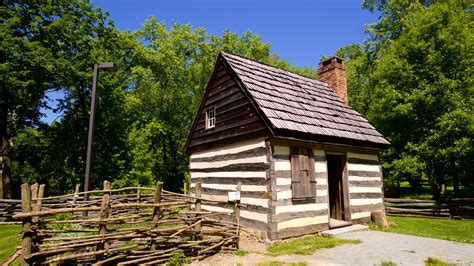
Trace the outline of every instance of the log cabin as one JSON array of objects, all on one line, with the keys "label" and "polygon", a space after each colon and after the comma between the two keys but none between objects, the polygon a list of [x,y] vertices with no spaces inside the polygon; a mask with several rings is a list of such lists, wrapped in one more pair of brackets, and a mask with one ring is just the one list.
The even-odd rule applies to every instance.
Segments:
[{"label": "log cabin", "polygon": [[[313,233],[332,228],[370,221],[371,213],[384,211],[382,172],[378,154],[390,144],[366,119],[348,105],[345,70],[342,59],[333,57],[320,63],[317,80],[225,52],[220,52],[185,145],[185,151],[189,155],[190,185],[192,193],[198,181],[201,185],[202,198],[227,200],[228,192],[240,187],[240,224],[258,230],[264,237],[273,240]],[[232,211],[233,205],[202,205],[203,210]]]}]

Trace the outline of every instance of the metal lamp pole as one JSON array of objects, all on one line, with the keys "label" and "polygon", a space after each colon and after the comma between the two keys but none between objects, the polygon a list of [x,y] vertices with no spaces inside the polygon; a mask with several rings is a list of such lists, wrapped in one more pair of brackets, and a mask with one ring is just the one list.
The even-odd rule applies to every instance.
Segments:
[{"label": "metal lamp pole", "polygon": [[[117,70],[116,64],[112,62],[104,62],[102,63],[94,64],[93,80],[92,89],[90,117],[89,123],[88,134],[87,152],[84,185],[84,192],[89,191],[89,187],[91,167],[92,154],[93,144],[93,139],[95,124],[96,97],[97,95],[97,85],[99,73],[99,69],[108,70]],[[89,194],[84,194],[84,201],[88,201]],[[85,212],[85,216],[87,216],[87,212]]]}]

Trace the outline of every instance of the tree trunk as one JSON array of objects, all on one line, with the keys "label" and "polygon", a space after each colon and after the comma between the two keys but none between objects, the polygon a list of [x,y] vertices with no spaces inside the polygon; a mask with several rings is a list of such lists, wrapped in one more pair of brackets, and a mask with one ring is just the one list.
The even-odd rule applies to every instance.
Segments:
[{"label": "tree trunk", "polygon": [[455,158],[451,157],[453,158],[450,158],[450,164],[452,172],[453,180],[454,197],[458,197],[460,196],[459,181],[459,176],[458,169],[456,165]]},{"label": "tree trunk", "polygon": [[3,101],[0,101],[0,136],[1,140],[0,159],[0,198],[11,198],[11,170],[10,147],[10,140],[8,135],[7,124],[8,118],[7,101],[7,96],[3,91],[2,95]]},{"label": "tree trunk", "polygon": [[437,182],[439,181],[437,177],[438,176],[436,167],[433,165],[431,170],[429,174],[430,185],[432,190],[433,199],[437,200],[441,198],[440,184]]}]

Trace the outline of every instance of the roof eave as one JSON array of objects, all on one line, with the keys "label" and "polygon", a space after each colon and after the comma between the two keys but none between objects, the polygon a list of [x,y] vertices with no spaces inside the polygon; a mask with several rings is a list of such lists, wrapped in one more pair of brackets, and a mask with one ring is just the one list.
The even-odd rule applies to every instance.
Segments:
[{"label": "roof eave", "polygon": [[353,139],[333,136],[321,135],[290,130],[280,129],[276,130],[276,134],[274,138],[284,139],[297,141],[317,143],[321,144],[336,145],[343,145],[355,147],[366,148],[381,150],[386,150],[391,145],[387,140],[387,143],[382,143]]},{"label": "roof eave", "polygon": [[268,117],[265,115],[263,111],[249,92],[247,87],[240,77],[234,70],[230,64],[226,59],[224,55],[220,52],[218,57],[223,59],[222,61],[223,63],[226,67],[229,72],[229,73],[236,82],[237,84],[251,104],[254,109],[257,113],[259,117],[263,122],[266,127],[269,131],[271,136],[274,137],[275,133],[274,134],[275,129],[272,124]]}]

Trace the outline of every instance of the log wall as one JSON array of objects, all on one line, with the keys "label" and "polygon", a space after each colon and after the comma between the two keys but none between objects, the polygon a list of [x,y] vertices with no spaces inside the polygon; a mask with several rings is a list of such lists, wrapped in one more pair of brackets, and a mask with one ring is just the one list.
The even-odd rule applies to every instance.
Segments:
[{"label": "log wall", "polygon": [[[293,199],[292,184],[291,157],[290,152],[292,146],[279,143],[271,144],[268,140],[260,139],[192,153],[190,158],[191,192],[194,192],[196,182],[202,183],[202,197],[215,200],[226,201],[228,197],[228,192],[237,189],[237,183],[241,183],[241,208],[240,217],[242,225],[266,232],[269,239],[279,239],[318,232],[329,228],[328,181],[326,154],[325,149],[313,147],[314,163],[314,174],[316,178],[316,197],[300,200]],[[339,152],[347,155],[347,169],[349,188],[349,199],[352,222],[364,222],[370,220],[371,212],[383,210],[382,177],[381,168],[377,155],[349,152]],[[234,209],[232,204],[216,206],[202,206],[203,210],[225,212],[231,213]]]},{"label": "log wall", "polygon": [[325,154],[323,150],[314,149],[313,151],[315,160],[314,165],[316,181],[316,198],[301,200],[293,200],[291,186],[291,169],[290,146],[276,145],[273,148],[272,163],[270,173],[272,184],[272,194],[271,219],[270,224],[271,230],[270,237],[273,239],[278,239],[307,234],[320,231],[328,228],[328,208],[327,171]]},{"label": "log wall", "polygon": [[[227,68],[220,60],[215,67],[214,72],[207,86],[204,98],[194,122],[186,146],[186,150],[188,154],[211,149],[260,138],[264,138],[269,136],[268,131],[258,115],[253,105],[248,99],[241,88]],[[211,109],[215,109],[215,127],[211,128],[206,128],[206,112]]]},{"label": "log wall", "polygon": [[[208,150],[203,152],[191,153],[190,160],[191,192],[195,193],[195,186],[197,182],[201,182],[202,190],[202,197],[215,200],[227,201],[229,191],[236,191],[239,181],[241,185],[241,198],[240,221],[242,225],[261,230],[262,231],[268,231],[268,216],[270,212],[269,203],[270,199],[269,194],[269,189],[270,181],[268,175],[268,171],[270,168],[269,148],[264,139],[261,139]],[[203,204],[201,209],[210,211],[233,212],[233,204],[217,206],[212,206]]]},{"label": "log wall", "polygon": [[371,212],[384,210],[382,189],[383,185],[382,176],[382,170],[377,155],[371,154],[353,153],[349,152],[347,155],[347,165],[349,181],[349,191],[351,214],[352,222],[363,222],[370,221]]}]

